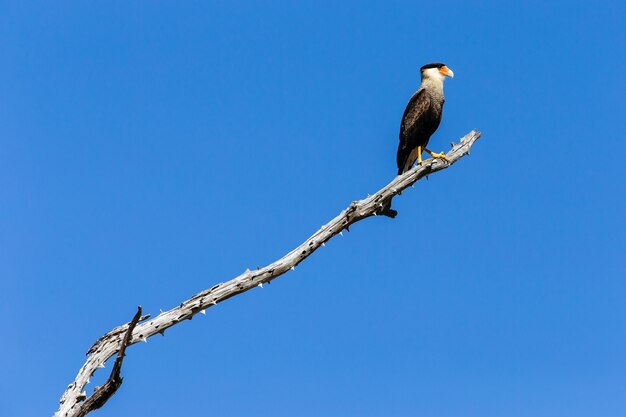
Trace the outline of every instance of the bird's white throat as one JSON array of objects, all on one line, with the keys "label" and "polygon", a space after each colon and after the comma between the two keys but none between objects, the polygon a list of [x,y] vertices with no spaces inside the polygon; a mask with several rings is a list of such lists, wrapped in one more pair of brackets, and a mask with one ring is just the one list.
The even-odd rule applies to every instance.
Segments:
[{"label": "bird's white throat", "polygon": [[444,81],[443,83],[444,76],[443,76],[437,72],[437,76],[423,76],[422,81],[421,88],[427,88],[430,92],[443,97],[443,87]]}]

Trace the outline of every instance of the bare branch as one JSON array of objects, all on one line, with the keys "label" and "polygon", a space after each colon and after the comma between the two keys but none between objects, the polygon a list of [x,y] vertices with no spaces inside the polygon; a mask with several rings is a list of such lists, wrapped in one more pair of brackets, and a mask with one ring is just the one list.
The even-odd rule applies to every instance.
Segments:
[{"label": "bare branch", "polygon": [[76,416],[82,417],[92,411],[101,407],[107,402],[109,398],[113,396],[122,383],[123,379],[120,374],[122,365],[125,355],[125,349],[129,344],[131,335],[141,317],[142,309],[140,305],[135,315],[128,325],[121,344],[109,378],[102,386],[96,387],[93,394],[81,403],[80,407],[77,411]]},{"label": "bare branch", "polygon": [[[151,320],[138,323],[141,310],[135,316],[138,320],[118,327],[103,335],[87,352],[88,358],[75,379],[67,388],[60,400],[60,407],[54,417],[68,417],[83,416],[92,409],[82,413],[85,405],[96,393],[86,400],[82,391],[95,371],[117,352],[120,368],[125,347],[139,342],[159,333],[164,335],[166,329],[184,320],[191,320],[194,315],[234,296],[273,280],[296,266],[332,238],[345,230],[349,230],[349,226],[365,218],[381,214],[388,215],[387,208],[391,199],[420,179],[433,173],[447,168],[469,153],[471,147],[480,136],[480,132],[473,130],[462,138],[459,144],[452,143],[452,148],[446,155],[450,162],[448,163],[440,159],[431,159],[399,176],[373,195],[358,201],[354,201],[343,211],[296,248],[278,260],[267,266],[252,271],[248,269],[232,280],[218,284],[193,296],[176,307],[168,311],[162,312]],[[113,394],[118,385],[104,401]],[[119,368],[116,372],[119,378]]]}]

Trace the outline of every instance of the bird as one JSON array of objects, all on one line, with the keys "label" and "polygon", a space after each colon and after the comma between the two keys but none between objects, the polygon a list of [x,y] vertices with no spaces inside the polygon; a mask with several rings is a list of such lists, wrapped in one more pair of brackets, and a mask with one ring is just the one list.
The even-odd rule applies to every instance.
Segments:
[{"label": "bird", "polygon": [[[443,152],[434,153],[426,148],[430,138],[437,129],[441,121],[444,101],[443,82],[446,77],[453,78],[454,72],[443,63],[432,63],[420,67],[421,79],[421,84],[417,91],[411,97],[406,107],[401,121],[397,158],[398,176],[411,169],[416,160],[418,164],[422,164],[422,152],[425,151],[433,158],[449,161]],[[381,204],[380,214],[393,218],[398,214],[396,210],[391,209],[391,198]]]},{"label": "bird", "polygon": [[454,72],[443,63],[431,63],[420,67],[421,79],[421,84],[419,88],[411,97],[406,107],[401,122],[397,158],[398,175],[402,174],[410,169],[417,159],[418,164],[422,164],[422,152],[426,151],[431,157],[449,161],[443,152],[437,153],[432,152],[426,148],[431,136],[437,129],[441,121],[444,102],[443,84],[446,77],[453,78]]}]

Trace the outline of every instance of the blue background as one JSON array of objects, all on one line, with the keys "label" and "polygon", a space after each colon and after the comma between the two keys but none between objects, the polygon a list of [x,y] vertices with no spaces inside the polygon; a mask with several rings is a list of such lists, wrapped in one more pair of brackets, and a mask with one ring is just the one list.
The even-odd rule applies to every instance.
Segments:
[{"label": "blue background", "polygon": [[[171,308],[192,294],[284,255],[351,202],[379,189],[393,178],[400,117],[409,98],[419,84],[419,66],[432,61],[446,62],[456,73],[447,83],[444,121],[430,143],[437,152],[475,127],[483,132],[470,157],[410,189],[393,202],[400,215],[394,220],[378,217],[359,223],[267,288],[253,290],[128,350],[123,387],[97,415],[106,416],[475,416],[623,416],[626,404],[626,314],[624,129],[626,72],[625,2],[465,2],[440,0],[425,2],[151,2],[0,2],[0,313],[4,319],[0,349],[0,416],[52,415],[61,394],[85,360],[84,352],[99,335],[130,319],[139,303],[148,314]],[[88,385],[88,393],[109,374],[110,364]]]}]

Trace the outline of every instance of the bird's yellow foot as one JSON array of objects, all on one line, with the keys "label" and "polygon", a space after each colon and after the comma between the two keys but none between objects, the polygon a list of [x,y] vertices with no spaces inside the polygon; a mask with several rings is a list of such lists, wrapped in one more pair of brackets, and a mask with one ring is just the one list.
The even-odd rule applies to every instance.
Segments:
[{"label": "bird's yellow foot", "polygon": [[417,151],[417,156],[418,160],[417,163],[418,165],[422,165],[423,164],[422,155],[422,147],[420,146],[418,146]]},{"label": "bird's yellow foot", "polygon": [[432,158],[437,159],[442,159],[449,163],[450,163],[450,161],[444,153],[443,151],[439,153],[428,152]]}]

